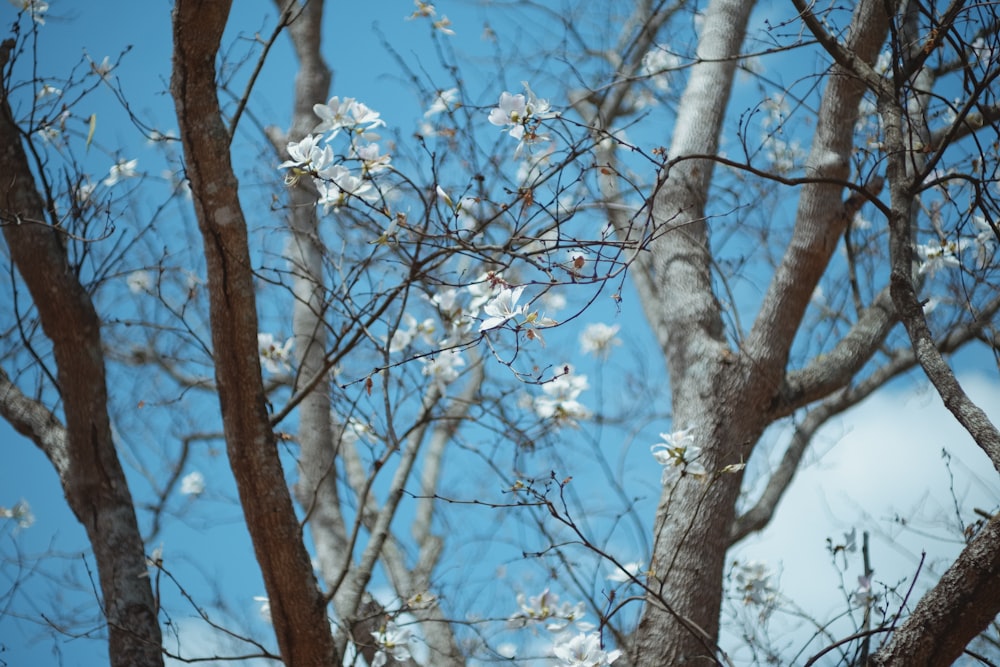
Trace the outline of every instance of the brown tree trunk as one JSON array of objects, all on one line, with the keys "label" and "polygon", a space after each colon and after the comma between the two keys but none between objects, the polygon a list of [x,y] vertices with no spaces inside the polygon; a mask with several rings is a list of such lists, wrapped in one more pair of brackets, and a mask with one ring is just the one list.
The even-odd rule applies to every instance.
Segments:
[{"label": "brown tree trunk", "polygon": [[953,664],[962,654],[966,646],[987,627],[1000,610],[1000,515],[994,515],[946,572],[932,590],[923,596],[910,616],[894,634],[891,641],[873,657],[871,664],[878,667],[942,667]]},{"label": "brown tree trunk", "polygon": [[194,204],[203,239],[207,266],[215,369],[227,451],[256,555],[269,597],[272,620],[282,658],[287,666],[339,665],[324,599],[318,587],[293,506],[268,417],[257,348],[257,313],[245,222],[229,152],[230,138],[222,120],[215,79],[215,59],[232,3],[192,0],[178,0],[174,12],[174,66],[171,89],[175,102]]},{"label": "brown tree trunk", "polygon": [[[108,624],[110,664],[117,667],[162,666],[161,635],[141,537],[129,488],[114,445],[108,413],[104,358],[101,346],[100,321],[92,301],[69,264],[61,231],[46,223],[46,211],[36,187],[5,92],[0,103],[0,172],[5,176],[0,197],[4,234],[14,262],[31,294],[45,333],[52,343],[57,370],[57,382],[65,419],[64,437],[46,437],[20,420],[11,423],[43,449],[57,470],[67,502],[87,532],[98,568],[104,614]],[[9,43],[4,44],[0,67],[5,69]]]}]

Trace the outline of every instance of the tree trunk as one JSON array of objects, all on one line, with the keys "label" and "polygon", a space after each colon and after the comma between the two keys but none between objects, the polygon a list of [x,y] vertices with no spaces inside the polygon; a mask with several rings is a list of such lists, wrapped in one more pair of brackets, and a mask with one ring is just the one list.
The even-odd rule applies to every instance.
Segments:
[{"label": "tree trunk", "polygon": [[891,641],[876,653],[871,662],[876,667],[941,667],[953,664],[962,654],[966,646],[987,627],[1000,610],[1000,515],[994,515],[941,578],[934,588],[922,597],[913,612],[894,634]]},{"label": "tree trunk", "polygon": [[[162,666],[161,635],[141,537],[129,488],[114,445],[108,412],[104,361],[98,315],[88,293],[69,264],[60,230],[46,223],[46,210],[37,190],[4,89],[0,103],[0,170],[5,180],[2,193],[3,231],[11,256],[31,294],[44,331],[52,343],[57,370],[56,380],[65,418],[65,430],[61,436],[50,428],[34,428],[24,419],[11,422],[42,449],[57,469],[65,496],[77,519],[85,526],[97,565],[109,640],[110,664],[116,667]],[[0,66],[5,69],[10,42],[4,43]]]},{"label": "tree trunk", "polygon": [[171,89],[175,102],[195,209],[203,238],[207,266],[214,362],[228,456],[270,602],[272,620],[282,658],[286,666],[314,666],[339,664],[323,597],[317,584],[289,493],[266,408],[257,343],[258,323],[245,220],[238,197],[238,190],[229,155],[230,138],[222,121],[215,79],[215,60],[231,3],[179,0],[174,9],[174,68]]},{"label": "tree trunk", "polygon": [[[740,403],[726,404],[731,398],[744,403],[739,396],[731,396],[732,356],[725,340],[720,306],[712,290],[708,234],[704,213],[713,164],[709,159],[678,162],[666,175],[653,203],[653,219],[666,229],[651,247],[656,281],[662,301],[645,306],[668,363],[671,380],[674,429],[693,428],[697,445],[704,449],[700,461],[709,472],[740,461],[742,447],[759,436],[760,426],[746,420]],[[704,482],[688,476],[664,487],[655,520],[652,565],[655,579],[633,648],[633,663],[638,667],[714,661],[722,592],[723,570],[729,526],[733,519],[741,475],[735,474]],[[669,157],[716,153],[736,63],[753,3],[740,0],[713,0],[707,9],[698,48],[699,62],[693,67],[680,106]]]}]

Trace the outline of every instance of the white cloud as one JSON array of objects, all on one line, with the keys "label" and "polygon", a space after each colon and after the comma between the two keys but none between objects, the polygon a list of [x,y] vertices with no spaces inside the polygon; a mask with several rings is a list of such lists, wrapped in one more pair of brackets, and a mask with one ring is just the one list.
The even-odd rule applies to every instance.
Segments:
[{"label": "white cloud", "polygon": [[[848,568],[842,572],[844,586],[854,588],[862,571],[861,533],[870,532],[870,556],[876,593],[882,590],[880,583],[895,584],[906,579],[906,587],[916,571],[921,552],[928,553],[916,590],[926,590],[937,578],[930,570],[944,571],[961,549],[955,505],[949,490],[951,483],[941,449],[949,452],[955,492],[966,524],[974,519],[972,508],[994,509],[997,503],[995,473],[987,457],[949,413],[931,387],[916,390],[889,389],[877,395],[823,430],[817,439],[819,443],[837,441],[824,454],[801,470],[786,494],[770,525],[758,535],[750,536],[730,552],[730,559],[766,561],[779,572],[781,593],[823,623],[845,610],[844,592],[838,589],[842,580],[828,550],[827,537],[842,545],[846,531],[858,529],[858,552],[848,555]],[[969,395],[997,421],[1000,402],[1000,384],[977,374],[967,374],[961,381]],[[782,639],[796,650],[816,631],[812,624],[799,622],[783,628],[780,614],[772,617],[771,628],[787,634]],[[834,636],[849,634],[853,629],[845,621],[832,627]],[[730,645],[740,645],[738,637]],[[837,557],[843,570],[843,557]]]}]

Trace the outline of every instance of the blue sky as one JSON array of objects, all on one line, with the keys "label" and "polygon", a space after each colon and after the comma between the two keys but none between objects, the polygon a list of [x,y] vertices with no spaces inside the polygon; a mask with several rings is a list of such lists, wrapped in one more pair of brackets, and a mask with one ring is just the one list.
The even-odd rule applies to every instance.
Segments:
[{"label": "blue sky", "polygon": [[[906,380],[824,431],[805,471],[796,482],[772,527],[735,548],[734,556],[768,561],[787,595],[824,613],[838,609],[837,573],[825,551],[825,541],[867,521],[886,532],[879,543],[875,576],[904,577],[912,571],[912,554],[924,549],[947,554],[956,548],[946,540],[892,532],[892,514],[928,510],[933,517],[948,513],[947,483],[939,450],[946,445],[957,461],[958,488],[966,505],[995,509],[998,488],[994,477],[978,475],[988,463],[941,409],[935,396]],[[89,665],[101,663],[106,652],[102,642],[61,637],[53,643],[50,630],[18,615],[36,616],[55,600],[86,606],[92,591],[71,592],[58,575],[71,569],[86,583],[85,535],[63,501],[54,471],[40,451],[0,422],[0,439],[8,460],[0,469],[0,505],[9,506],[23,498],[29,501],[36,518],[34,526],[16,532],[8,522],[0,528],[0,557],[22,554],[24,564],[49,551],[60,556],[27,578],[11,614],[0,615],[0,660],[12,665],[41,664]],[[53,2],[41,35],[38,61],[41,75],[59,75],[88,57],[99,63],[107,55],[114,61],[131,46],[115,72],[136,112],[162,132],[175,130],[169,95],[170,40],[169,3]],[[411,2],[329,4],[326,54],[335,71],[333,94],[361,98],[406,138],[428,102],[418,96],[376,34],[376,29],[410,67],[445,85],[425,22],[403,20],[413,10]],[[222,457],[205,453],[198,462],[211,484],[202,498],[175,498],[171,509],[179,517],[149,547],[164,543],[164,554],[176,574],[202,599],[211,599],[216,590],[231,600],[233,617],[266,635],[269,629],[258,617],[254,596],[264,594]],[[97,114],[94,150],[87,153],[85,164],[101,179],[116,156],[140,158],[140,169],[157,174],[156,158],[109,93],[100,89],[79,107],[76,131],[84,134],[87,113]],[[469,52],[470,69],[483,74],[468,85],[475,104],[491,105],[503,88],[519,92],[519,75],[490,72],[491,43],[482,39],[484,11],[466,3],[437,2],[439,11],[448,15],[457,31],[455,46]],[[289,121],[292,62],[286,41],[282,38],[262,74],[253,122],[285,126]],[[636,347],[618,350],[608,373],[657,357],[639,310],[627,291],[621,315],[606,301],[585,319],[620,322]],[[271,3],[239,1],[227,41],[238,54],[255,32],[268,33],[274,13]],[[649,424],[622,456],[632,477],[643,492],[653,494],[659,474],[649,463],[647,447],[668,424]],[[958,365],[985,406],[1000,406],[995,367],[989,354],[968,353]],[[501,581],[510,588],[492,590],[498,606],[513,605],[514,587],[537,591],[545,580]],[[171,620],[173,627],[185,628],[184,647],[217,641],[190,629],[190,608]],[[9,559],[0,565],[0,590],[20,573]],[[733,103],[734,113],[756,103],[749,85]],[[491,580],[499,558],[492,558],[473,578]],[[6,29],[15,18],[11,5],[0,5],[0,23]],[[585,399],[616,395],[614,380]],[[618,555],[624,561],[644,558],[631,544]],[[575,337],[567,335],[556,348],[566,352],[576,347]],[[801,640],[802,629],[789,620],[788,636]],[[775,76],[793,81],[795,72],[787,68]],[[524,39],[499,26],[501,38]],[[848,588],[857,567],[844,573]],[[596,385],[597,368],[590,366],[587,372]]]}]

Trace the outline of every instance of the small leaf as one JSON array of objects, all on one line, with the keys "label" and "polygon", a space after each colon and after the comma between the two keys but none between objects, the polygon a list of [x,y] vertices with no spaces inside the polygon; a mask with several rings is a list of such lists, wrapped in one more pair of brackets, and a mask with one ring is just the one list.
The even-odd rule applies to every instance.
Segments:
[{"label": "small leaf", "polygon": [[96,130],[96,123],[97,121],[96,114],[92,114],[89,118],[89,128],[87,137],[86,142],[86,150],[89,150],[92,140]]}]

